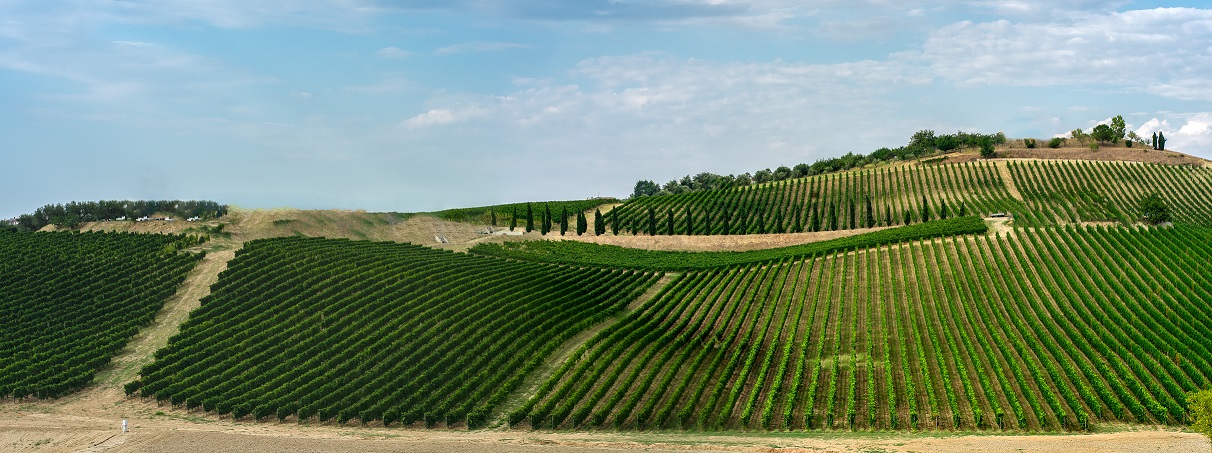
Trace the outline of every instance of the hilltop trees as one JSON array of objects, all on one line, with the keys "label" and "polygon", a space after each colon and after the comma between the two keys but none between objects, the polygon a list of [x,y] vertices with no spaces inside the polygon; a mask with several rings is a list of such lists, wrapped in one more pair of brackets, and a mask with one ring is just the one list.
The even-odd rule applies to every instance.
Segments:
[{"label": "hilltop trees", "polygon": [[516,229],[517,225],[517,209],[515,206],[512,211],[510,223],[509,228],[510,231],[514,231]]},{"label": "hilltop trees", "polygon": [[606,226],[603,219],[600,209],[595,208],[594,217],[594,221],[595,235],[604,235],[606,231]]},{"label": "hilltop trees", "polygon": [[526,207],[526,227],[525,232],[529,233],[534,230],[533,211],[532,207],[529,202]]}]

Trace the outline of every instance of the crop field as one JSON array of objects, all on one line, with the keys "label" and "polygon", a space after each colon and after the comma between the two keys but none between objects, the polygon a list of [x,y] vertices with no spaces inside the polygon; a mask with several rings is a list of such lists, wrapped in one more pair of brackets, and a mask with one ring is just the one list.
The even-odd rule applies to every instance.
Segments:
[{"label": "crop field", "polygon": [[946,236],[984,233],[989,229],[983,220],[973,215],[893,228],[847,237],[786,247],[740,252],[733,251],[715,252],[656,251],[570,241],[535,241],[479,244],[470,249],[470,253],[530,261],[589,266],[599,266],[630,269],[669,271],[704,269],[740,264],[748,264],[798,258],[841,250],[855,249],[900,242]]},{"label": "crop field", "polygon": [[1061,162],[1032,161],[1028,162],[1008,162],[1016,185],[1024,197],[1028,209],[1020,212],[1016,222],[1023,226],[1032,226],[1085,221],[1110,221],[1131,224],[1140,218],[1138,203],[1141,198],[1151,192],[1158,192],[1171,206],[1176,221],[1212,227],[1212,169],[1204,167],[1115,162]]},{"label": "crop field", "polygon": [[1022,203],[1012,198],[995,164],[970,162],[961,164],[889,167],[830,174],[766,184],[635,199],[611,211],[608,221],[616,222],[619,232],[655,234],[740,234],[820,231],[907,224],[959,215],[1022,211]]},{"label": "crop field", "polygon": [[246,243],[181,330],[125,390],[172,404],[261,420],[267,417],[367,422],[481,425],[496,405],[566,339],[620,311],[659,278],[658,274],[630,271],[586,269],[485,258],[405,244],[313,238],[275,238]]},{"label": "crop field", "polygon": [[1206,302],[1212,299],[1212,231],[1197,227],[1139,229],[1065,226],[1006,236],[951,237],[758,265],[743,265],[682,274],[652,301],[582,346],[539,390],[538,394],[510,416],[510,422],[546,428],[697,429],[948,429],[1058,431],[1084,430],[1104,421],[1176,424],[1184,422],[1184,392],[1208,387],[1212,372],[1212,307]]},{"label": "crop field", "polygon": [[[1139,199],[1154,191],[1170,202],[1177,221],[1212,227],[1212,168],[1119,162],[1075,161],[1007,161],[888,167],[822,175],[759,185],[634,199],[610,212],[608,220],[617,231],[638,234],[742,234],[820,231],[909,224],[958,215],[1002,212],[1014,214],[1017,226],[1032,227],[1072,223],[1112,221],[1130,225],[1139,219]],[[1022,193],[1023,201],[1013,197],[1001,175],[998,166],[1007,166],[1016,188]]]},{"label": "crop field", "polygon": [[96,372],[109,363],[139,329],[151,323],[157,313],[202,255],[174,252],[175,248],[193,240],[184,236],[111,233],[23,233],[0,231],[0,396],[55,398],[90,384]]}]

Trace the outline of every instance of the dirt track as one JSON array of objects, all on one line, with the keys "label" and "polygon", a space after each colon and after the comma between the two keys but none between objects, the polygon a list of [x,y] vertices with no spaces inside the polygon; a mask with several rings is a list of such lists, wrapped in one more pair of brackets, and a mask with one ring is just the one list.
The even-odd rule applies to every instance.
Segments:
[{"label": "dirt track", "polygon": [[[1083,435],[947,435],[931,437],[913,433],[788,433],[719,435],[708,433],[651,433],[488,431],[450,431],[279,423],[234,422],[206,417],[191,421],[169,415],[132,418],[130,433],[120,434],[120,419],[51,413],[4,411],[0,416],[0,451],[147,451],[151,452],[246,451],[384,452],[389,451],[443,452],[448,451],[528,451],[574,453],[630,450],[659,451],[736,451],[747,452],[802,451],[1006,452],[1025,451],[1087,452],[1104,451],[1134,452],[1161,451],[1173,453],[1210,451],[1208,439],[1197,434],[1158,430],[1130,431]],[[144,404],[128,400],[115,406],[129,408]]]}]

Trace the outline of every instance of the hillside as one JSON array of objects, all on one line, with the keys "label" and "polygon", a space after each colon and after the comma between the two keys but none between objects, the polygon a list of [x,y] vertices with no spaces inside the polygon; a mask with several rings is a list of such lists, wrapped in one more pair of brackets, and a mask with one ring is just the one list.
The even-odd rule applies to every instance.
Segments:
[{"label": "hillside", "polygon": [[[739,432],[1086,432],[1180,428],[1186,421],[1185,392],[1212,386],[1212,350],[1202,340],[1212,334],[1212,267],[1212,169],[1193,158],[1109,148],[1100,157],[1160,156],[1153,162],[1087,160],[1089,149],[1002,150],[999,159],[975,159],[963,152],[750,186],[640,198],[604,206],[607,234],[528,233],[516,236],[486,235],[495,207],[452,210],[445,215],[232,208],[224,217],[196,222],[84,222],[80,230],[203,235],[211,240],[187,249],[207,252],[205,275],[190,277],[174,297],[185,302],[135,335],[139,346],[106,350],[121,357],[120,368],[101,366],[96,382],[59,399],[0,399],[0,414],[11,416],[32,407],[44,414],[136,419],[165,432],[217,429],[246,433],[398,436],[401,428],[437,428],[484,437],[494,429],[525,429],[532,438],[595,435],[617,429],[661,436],[729,436]],[[1140,220],[1139,199],[1155,191],[1169,204],[1174,226],[1147,226]],[[92,234],[42,233],[25,236],[88,239]],[[43,281],[24,286],[46,293],[54,284]],[[162,241],[170,235],[112,235]]]}]

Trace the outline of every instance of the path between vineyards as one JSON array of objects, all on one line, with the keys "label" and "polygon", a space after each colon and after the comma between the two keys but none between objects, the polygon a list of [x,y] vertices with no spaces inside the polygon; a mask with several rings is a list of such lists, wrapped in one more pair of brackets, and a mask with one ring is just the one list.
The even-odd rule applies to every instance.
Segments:
[{"label": "path between vineyards", "polygon": [[676,273],[667,273],[644,293],[626,306],[622,312],[603,321],[589,328],[566,341],[538,367],[526,376],[521,385],[510,394],[503,403],[496,408],[490,419],[490,425],[502,425],[507,415],[523,405],[535,394],[539,386],[544,382],[582,345],[594,336],[613,325],[629,314],[635,311],[657,295],[664,287],[680,274]]},{"label": "path between vineyards", "polygon": [[1017,188],[1012,174],[1009,168],[1008,161],[1003,160],[995,163],[994,165],[998,170],[1008,193],[1014,198],[1021,201],[1025,200]]},{"label": "path between vineyards", "polygon": [[192,269],[174,295],[167,300],[151,325],[140,330],[111,362],[109,366],[102,370],[96,375],[93,385],[72,397],[63,399],[70,406],[75,406],[86,414],[94,411],[88,410],[111,405],[125,398],[123,385],[137,378],[139,371],[153,359],[154,352],[166,346],[169,338],[179,332],[179,327],[188,317],[189,313],[200,306],[200,299],[210,293],[211,285],[217,282],[219,273],[223,271],[236,252],[234,248],[227,250],[211,251]]}]

